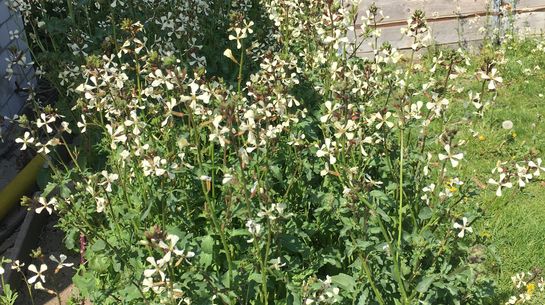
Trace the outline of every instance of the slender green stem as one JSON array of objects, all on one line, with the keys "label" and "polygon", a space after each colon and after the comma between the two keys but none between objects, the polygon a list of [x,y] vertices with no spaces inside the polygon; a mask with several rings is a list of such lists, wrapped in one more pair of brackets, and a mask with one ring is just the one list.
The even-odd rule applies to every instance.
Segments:
[{"label": "slender green stem", "polygon": [[402,246],[401,244],[403,228],[403,207],[404,209],[403,196],[404,192],[403,185],[404,156],[404,130],[402,126],[400,128],[400,155],[399,160],[400,164],[399,169],[399,195],[398,218],[398,228],[397,245],[395,253],[395,259],[394,268],[396,275],[398,279],[399,290],[402,298],[402,304],[408,304],[407,296],[405,290],[404,284],[402,279],[401,266],[401,260],[400,256],[402,252]]},{"label": "slender green stem", "polygon": [[237,82],[238,80],[237,87],[237,91],[240,95],[241,91],[242,81],[243,68],[244,62],[244,44],[245,43],[241,42],[242,44],[240,56],[239,65],[238,77]]},{"label": "slender green stem", "polygon": [[[399,170],[399,196],[398,219],[398,226],[397,249],[401,249],[402,228],[403,214],[403,191],[404,193],[403,186],[403,180],[404,158],[404,132],[403,128],[400,128],[400,152],[399,163],[400,161]],[[397,253],[397,259],[399,259],[399,250]]]},{"label": "slender green stem", "polygon": [[73,153],[72,152],[67,143],[67,142],[61,134],[61,138],[63,145],[66,149],[72,161],[72,162],[76,167],[81,174],[82,172],[82,171],[77,161],[77,159]]},{"label": "slender green stem", "polygon": [[407,97],[409,86],[408,87],[409,81],[413,67],[415,51],[412,50],[409,62],[409,66],[405,76],[405,86],[404,91],[399,108],[400,113],[399,140],[400,151],[399,154],[399,174],[398,181],[399,185],[398,218],[398,226],[397,243],[395,253],[394,271],[396,275],[402,300],[402,304],[409,304],[402,277],[401,269],[402,255],[403,214],[404,204],[404,189],[403,185],[404,171],[405,146],[404,131],[405,127],[404,108]]},{"label": "slender green stem", "polygon": [[216,211],[215,206],[213,202],[210,198],[208,194],[208,190],[204,180],[201,184],[202,184],[203,193],[205,194],[205,197],[209,211],[210,217],[213,225],[217,233],[220,237],[221,242],[225,253],[228,265],[228,270],[227,287],[231,287],[232,275],[232,257],[225,234],[218,222],[216,215],[215,216]]},{"label": "slender green stem", "polygon": [[73,23],[74,22],[75,24],[74,10],[72,0],[66,0],[69,16]]},{"label": "slender green stem", "polygon": [[135,57],[136,69],[136,76],[137,88],[138,100],[141,101],[141,97],[142,89],[140,76],[141,72],[140,61],[139,63],[138,58]]},{"label": "slender green stem", "polygon": [[35,305],[34,296],[33,298],[32,290],[27,278],[22,270],[19,271],[19,272],[25,283],[25,285],[29,294],[29,297],[31,301],[32,305]]},{"label": "slender green stem", "polygon": [[379,304],[384,305],[385,303],[381,293],[380,292],[376,286],[375,282],[374,282],[372,274],[370,269],[365,258],[362,256],[360,256],[360,260],[362,260],[362,266],[366,274],[368,281],[371,286],[372,289]]},{"label": "slender green stem", "polygon": [[264,305],[268,305],[268,297],[267,276],[267,269],[268,257],[270,250],[270,248],[272,237],[271,221],[269,220],[267,239],[264,256],[263,255],[263,259],[261,271],[263,302]]}]

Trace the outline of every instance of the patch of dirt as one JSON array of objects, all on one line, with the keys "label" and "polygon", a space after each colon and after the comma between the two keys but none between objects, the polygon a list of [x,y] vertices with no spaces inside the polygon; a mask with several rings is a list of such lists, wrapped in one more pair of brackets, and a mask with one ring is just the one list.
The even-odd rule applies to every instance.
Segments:
[{"label": "patch of dirt", "polygon": [[[79,264],[80,260],[79,254],[68,251],[64,246],[63,241],[64,235],[62,231],[54,226],[57,221],[57,217],[51,216],[42,233],[38,245],[41,249],[49,270],[45,273],[46,279],[45,287],[58,292],[60,296],[60,305],[73,304],[80,304],[91,305],[87,302],[83,303],[69,303],[70,298],[77,295],[72,284],[72,279]],[[34,305],[59,305],[59,299],[55,296],[43,291],[33,289]],[[57,264],[49,259],[49,256],[52,255],[59,259],[60,254],[67,255],[66,263],[74,263],[74,268],[63,268],[57,274],[53,274]],[[20,296],[15,305],[27,305],[32,304],[30,297],[24,282],[18,290]],[[37,267],[42,263],[38,260],[34,259],[34,263]],[[27,270],[27,277],[35,275]]]}]

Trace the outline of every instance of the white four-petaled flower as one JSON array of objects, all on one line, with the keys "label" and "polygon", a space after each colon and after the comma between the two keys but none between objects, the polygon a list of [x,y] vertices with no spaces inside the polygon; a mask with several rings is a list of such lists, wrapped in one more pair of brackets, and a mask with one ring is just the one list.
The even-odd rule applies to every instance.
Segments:
[{"label": "white four-petaled flower", "polygon": [[67,260],[67,256],[63,254],[59,254],[59,259],[52,255],[49,256],[50,260],[56,263],[57,263],[57,268],[56,266],[55,273],[56,273],[62,269],[62,268],[67,267],[69,268],[75,265],[72,263],[66,263],[65,261]]},{"label": "white four-petaled flower", "polygon": [[506,179],[506,175],[505,173],[501,173],[498,181],[495,180],[491,178],[488,181],[488,183],[493,185],[497,185],[496,195],[499,197],[500,196],[502,196],[502,188],[512,188],[513,184],[509,181],[503,181]]},{"label": "white four-petaled flower", "polygon": [[151,266],[152,268],[144,270],[144,276],[149,278],[150,277],[157,273],[161,278],[162,281],[164,281],[166,276],[165,272],[163,270],[165,265],[165,261],[161,259],[157,260],[156,261],[154,257],[147,257],[146,260]]},{"label": "white four-petaled flower", "polygon": [[502,77],[498,76],[497,75],[497,70],[496,68],[492,68],[490,72],[488,74],[483,71],[480,71],[480,75],[482,80],[488,80],[488,89],[491,90],[495,90],[496,88],[496,83],[502,83],[503,81]]},{"label": "white four-petaled flower", "polygon": [[462,224],[455,222],[452,226],[456,229],[460,229],[460,232],[456,235],[460,238],[462,238],[466,235],[465,234],[466,231],[472,233],[473,231],[473,229],[469,226],[468,225],[468,221],[466,217],[463,217],[462,220]]},{"label": "white four-petaled flower", "polygon": [[460,161],[463,159],[464,155],[463,153],[458,153],[456,154],[451,152],[451,148],[449,144],[445,144],[444,148],[447,154],[439,154],[439,160],[443,161],[444,160],[449,159],[451,163],[452,167],[454,167],[454,168],[458,166]]},{"label": "white four-petaled flower", "polygon": [[27,281],[29,284],[33,284],[38,280],[44,283],[45,283],[45,276],[43,273],[48,270],[47,265],[43,264],[40,265],[40,269],[38,270],[36,266],[34,264],[30,264],[32,265],[29,265],[28,270],[36,274],[28,279]]},{"label": "white four-petaled flower", "polygon": [[545,167],[543,167],[541,166],[542,162],[542,159],[541,158],[537,158],[536,161],[537,162],[531,161],[528,162],[528,166],[533,169],[535,169],[534,173],[533,171],[533,176],[535,177],[540,176],[540,172],[543,171],[545,171]]},{"label": "white four-petaled flower", "polygon": [[25,132],[22,138],[19,138],[15,139],[16,144],[17,143],[21,143],[23,144],[21,148],[21,150],[25,150],[27,149],[27,145],[31,144],[34,142],[34,138],[32,137],[31,136],[29,132]]},{"label": "white four-petaled flower", "polygon": [[39,197],[38,199],[38,203],[42,205],[35,209],[35,211],[37,214],[41,214],[41,212],[45,209],[48,213],[50,215],[52,214],[53,210],[56,210],[56,207],[58,202],[56,198],[54,198],[54,197],[49,200],[43,197]]},{"label": "white four-petaled flower", "polygon": [[325,139],[325,144],[322,145],[320,149],[316,152],[316,156],[319,157],[329,156],[329,163],[331,164],[335,164],[336,162],[336,158],[334,154],[334,151],[336,146],[336,142],[328,138]]},{"label": "white four-petaled flower", "polygon": [[112,182],[118,180],[119,176],[118,174],[112,173],[108,173],[108,172],[104,170],[101,172],[102,176],[106,179],[102,182],[98,184],[100,185],[105,186],[105,190],[108,192],[111,192],[112,190]]},{"label": "white four-petaled flower", "polygon": [[48,125],[55,122],[56,120],[55,116],[49,115],[44,114],[46,113],[41,113],[40,118],[37,119],[36,124],[37,127],[40,128],[44,125],[47,133],[50,133],[54,130]]},{"label": "white four-petaled flower", "polygon": [[385,125],[389,128],[392,128],[394,125],[395,124],[387,120],[392,116],[392,113],[390,112],[386,112],[384,115],[384,116],[379,112],[375,114],[374,119],[378,121],[377,125],[375,127],[377,130],[382,128],[383,125]]},{"label": "white four-petaled flower", "polygon": [[259,235],[261,231],[261,225],[253,220],[248,220],[246,223],[246,228],[247,226],[248,230],[254,237],[250,238],[252,239],[247,240],[248,243],[252,243],[253,242],[255,237],[259,236]]},{"label": "white four-petaled flower", "polygon": [[237,28],[235,28],[234,31],[235,31],[235,35],[229,35],[228,38],[230,40],[236,40],[237,45],[237,49],[241,49],[242,47],[242,45],[241,40],[242,40],[247,37],[247,29]]}]

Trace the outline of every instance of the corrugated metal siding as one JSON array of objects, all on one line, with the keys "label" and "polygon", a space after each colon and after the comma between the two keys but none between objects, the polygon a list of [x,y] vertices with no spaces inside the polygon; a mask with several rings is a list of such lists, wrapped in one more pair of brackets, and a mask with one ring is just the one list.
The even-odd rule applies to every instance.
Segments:
[{"label": "corrugated metal siding", "polygon": [[[425,11],[434,43],[441,45],[460,45],[465,46],[482,40],[489,31],[496,29],[502,32],[514,25],[515,28],[521,30],[527,28],[534,34],[542,32],[545,28],[545,0],[521,0],[517,1],[499,0],[383,0],[369,1],[363,0],[360,7],[360,15],[364,15],[368,7],[374,2],[388,18],[376,25],[382,30],[382,35],[378,41],[379,45],[387,41],[399,50],[410,49],[412,41],[401,34],[401,28],[406,27],[408,17],[417,9]],[[357,52],[364,56],[372,51],[372,47],[368,44],[363,44]],[[500,6],[509,7],[509,12],[513,15],[514,19],[503,16],[500,12]],[[515,21],[511,25],[511,20]]]}]

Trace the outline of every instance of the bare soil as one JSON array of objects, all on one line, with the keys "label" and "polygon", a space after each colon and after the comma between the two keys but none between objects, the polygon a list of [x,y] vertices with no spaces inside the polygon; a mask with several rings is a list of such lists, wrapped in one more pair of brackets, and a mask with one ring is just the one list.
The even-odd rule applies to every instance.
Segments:
[{"label": "bare soil", "polygon": [[[79,264],[80,260],[79,254],[68,251],[64,246],[63,240],[64,236],[63,232],[54,226],[57,221],[57,217],[51,216],[42,233],[38,244],[46,258],[45,260],[49,270],[46,274],[46,282],[44,286],[59,293],[60,299],[53,295],[51,295],[44,291],[36,290],[32,291],[35,305],[46,305],[91,304],[87,302],[82,303],[78,301],[75,303],[71,300],[72,296],[78,296],[72,284],[72,279]],[[56,264],[49,259],[49,256],[52,255],[58,258],[60,254],[64,254],[68,257],[66,262],[75,264],[73,268],[63,268],[57,274],[53,274]],[[15,305],[27,305],[32,304],[31,298],[24,282],[18,290],[20,296]],[[34,260],[34,264],[39,266],[40,260]]]}]

